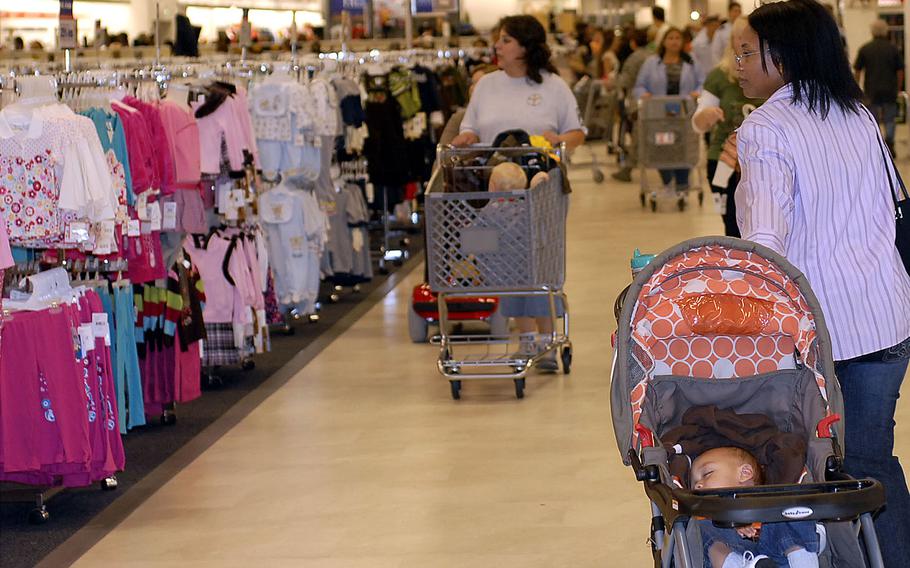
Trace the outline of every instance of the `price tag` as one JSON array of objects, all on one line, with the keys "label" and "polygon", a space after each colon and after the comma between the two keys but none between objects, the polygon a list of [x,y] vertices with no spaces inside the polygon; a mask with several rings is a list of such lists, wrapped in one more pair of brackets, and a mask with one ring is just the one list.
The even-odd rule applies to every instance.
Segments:
[{"label": "price tag", "polygon": [[138,196],[138,199],[135,207],[139,220],[145,221],[149,220],[148,215],[148,192],[144,192]]},{"label": "price tag", "polygon": [[655,145],[660,146],[666,146],[675,144],[676,138],[675,132],[659,132],[655,134]]},{"label": "price tag", "polygon": [[127,235],[130,237],[140,237],[140,221],[137,219],[131,219],[127,225]]},{"label": "price tag", "polygon": [[110,254],[116,247],[116,226],[114,221],[107,220],[101,222],[97,227],[98,237],[97,235],[95,253],[101,255]]},{"label": "price tag", "polygon": [[162,229],[167,230],[172,230],[176,229],[177,223],[177,204],[174,202],[166,202],[164,205],[164,209],[162,225]]},{"label": "price tag", "polygon": [[104,339],[105,345],[110,347],[111,343],[111,338],[109,322],[107,313],[95,313],[92,317],[92,325],[95,338]]},{"label": "price tag", "polygon": [[95,348],[95,336],[92,324],[83,324],[78,327],[78,332],[81,346],[82,356],[84,357]]},{"label": "price tag", "polygon": [[77,221],[70,223],[68,228],[69,236],[68,241],[74,243],[84,243],[88,241],[90,236],[89,231],[89,225],[84,222]]},{"label": "price tag", "polygon": [[151,231],[160,231],[162,228],[162,213],[160,204],[157,202],[149,203],[147,213],[151,228]]}]

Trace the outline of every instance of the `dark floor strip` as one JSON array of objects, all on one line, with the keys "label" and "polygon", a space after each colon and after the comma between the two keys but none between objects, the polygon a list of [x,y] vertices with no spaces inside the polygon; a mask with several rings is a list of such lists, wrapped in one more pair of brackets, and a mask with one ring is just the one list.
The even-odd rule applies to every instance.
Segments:
[{"label": "dark floor strip", "polygon": [[226,385],[222,390],[205,392],[199,400],[178,408],[178,423],[172,427],[154,425],[133,431],[124,438],[127,455],[127,470],[118,475],[121,487],[115,492],[102,492],[96,487],[62,492],[47,504],[52,516],[47,526],[26,525],[25,517],[31,505],[0,503],[0,568],[15,568],[33,566],[58,568],[70,565],[111,531],[142,503],[237,424],[357,321],[420,264],[423,254],[416,254],[386,279],[378,278],[363,287],[360,297],[346,296],[337,304],[327,304],[321,313],[322,321],[317,325],[297,324],[295,336],[273,335],[272,353],[256,356],[256,369],[248,372],[235,368],[222,370]]}]

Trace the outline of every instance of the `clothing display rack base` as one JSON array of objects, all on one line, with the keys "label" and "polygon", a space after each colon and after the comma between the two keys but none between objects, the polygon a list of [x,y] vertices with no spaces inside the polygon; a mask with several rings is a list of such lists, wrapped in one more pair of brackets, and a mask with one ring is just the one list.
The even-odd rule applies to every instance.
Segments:
[{"label": "clothing display rack base", "polygon": [[[42,525],[51,520],[51,514],[47,507],[47,502],[57,495],[68,489],[63,487],[53,487],[31,486],[8,482],[0,482],[0,503],[34,503],[35,507],[28,512],[26,519],[30,525]],[[117,489],[119,485],[115,474],[98,482],[101,491],[112,491]]]}]

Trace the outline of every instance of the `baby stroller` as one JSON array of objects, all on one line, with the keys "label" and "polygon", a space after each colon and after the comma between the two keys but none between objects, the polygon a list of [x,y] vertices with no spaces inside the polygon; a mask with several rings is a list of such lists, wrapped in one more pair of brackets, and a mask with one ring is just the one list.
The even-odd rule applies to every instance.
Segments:
[{"label": "baby stroller", "polygon": [[[620,312],[612,374],[611,405],[614,430],[625,465],[631,465],[651,502],[652,516],[650,539],[655,567],[701,568],[705,562],[698,523],[689,520],[705,518],[722,527],[810,519],[824,526],[820,566],[883,567],[871,515],[885,503],[881,483],[871,479],[855,480],[842,472],[842,396],[834,372],[830,341],[820,307],[804,276],[781,256],[755,243],[724,237],[706,237],[686,241],[662,253],[634,278]],[[685,410],[697,405],[713,405],[740,413],[765,414],[782,431],[806,436],[807,458],[801,484],[690,491],[668,472],[668,451],[661,445],[661,436],[680,425]]]}]

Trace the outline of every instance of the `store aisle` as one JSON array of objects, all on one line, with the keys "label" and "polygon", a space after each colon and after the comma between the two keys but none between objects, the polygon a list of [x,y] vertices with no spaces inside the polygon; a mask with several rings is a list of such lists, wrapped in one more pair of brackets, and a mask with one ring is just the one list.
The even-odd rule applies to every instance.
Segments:
[{"label": "store aisle", "polygon": [[[572,375],[530,376],[524,400],[516,400],[511,382],[471,382],[464,385],[461,402],[451,400],[447,383],[435,371],[436,349],[408,342],[406,319],[410,290],[423,273],[419,269],[243,421],[181,472],[86,554],[75,566],[177,566],[434,567],[499,566],[531,567],[644,566],[650,563],[646,541],[649,513],[643,491],[619,460],[610,424],[609,379],[613,300],[629,279],[628,258],[634,248],[655,252],[688,237],[719,232],[721,224],[710,208],[654,214],[639,209],[636,184],[592,184],[588,170],[573,171],[574,186],[569,223],[568,287],[575,358]],[[910,459],[910,412],[899,410],[901,452]]]}]

